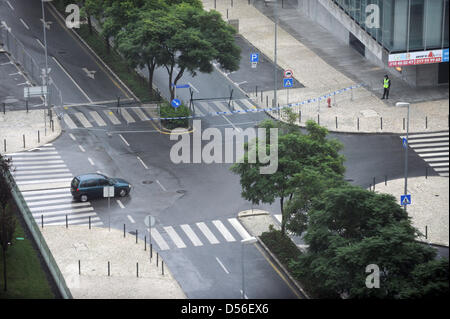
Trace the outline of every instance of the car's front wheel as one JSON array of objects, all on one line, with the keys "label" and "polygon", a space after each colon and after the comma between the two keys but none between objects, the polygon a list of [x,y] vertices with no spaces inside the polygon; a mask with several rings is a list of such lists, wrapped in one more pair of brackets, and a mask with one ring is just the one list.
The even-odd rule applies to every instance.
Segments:
[{"label": "car's front wheel", "polygon": [[127,191],[125,189],[121,189],[119,192],[119,196],[122,197],[126,196],[127,195]]},{"label": "car's front wheel", "polygon": [[86,202],[88,199],[87,195],[85,194],[84,194],[80,196],[80,201],[82,202]]}]

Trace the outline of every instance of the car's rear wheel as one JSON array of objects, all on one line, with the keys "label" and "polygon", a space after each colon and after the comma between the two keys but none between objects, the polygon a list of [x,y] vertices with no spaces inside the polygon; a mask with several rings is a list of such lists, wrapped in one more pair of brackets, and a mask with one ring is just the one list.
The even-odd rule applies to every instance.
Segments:
[{"label": "car's rear wheel", "polygon": [[126,196],[127,195],[127,191],[125,189],[121,189],[119,192],[119,196],[122,197]]},{"label": "car's rear wheel", "polygon": [[87,195],[84,194],[80,196],[80,201],[82,202],[86,202],[88,199]]}]

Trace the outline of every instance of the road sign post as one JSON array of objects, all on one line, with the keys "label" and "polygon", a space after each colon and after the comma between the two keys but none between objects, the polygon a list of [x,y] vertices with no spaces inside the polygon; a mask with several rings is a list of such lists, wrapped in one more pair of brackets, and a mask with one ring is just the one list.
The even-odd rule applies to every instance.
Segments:
[{"label": "road sign post", "polygon": [[106,196],[108,199],[108,213],[109,211],[108,217],[109,231],[110,229],[110,198],[113,197],[114,197],[114,186],[106,186],[104,187],[103,188],[103,195],[104,199]]},{"label": "road sign post", "polygon": [[174,99],[171,101],[171,105],[175,108],[177,108],[181,105],[181,101],[178,99]]},{"label": "road sign post", "polygon": [[289,104],[289,88],[293,86],[293,79],[291,78],[284,78],[283,81],[283,85],[286,89],[287,87],[287,104]]}]

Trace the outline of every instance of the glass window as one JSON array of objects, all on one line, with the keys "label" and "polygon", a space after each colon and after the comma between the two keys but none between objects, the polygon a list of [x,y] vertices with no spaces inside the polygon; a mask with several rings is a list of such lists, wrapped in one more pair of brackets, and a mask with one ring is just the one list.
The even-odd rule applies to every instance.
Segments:
[{"label": "glass window", "polygon": [[410,8],[409,31],[409,51],[416,50],[423,50],[424,46],[424,23],[424,0],[410,0]]},{"label": "glass window", "polygon": [[408,21],[408,0],[398,0],[394,2],[395,7],[393,11],[393,21],[394,25],[393,28],[392,51],[406,51],[407,43],[407,35],[408,29],[407,25]]},{"label": "glass window", "polygon": [[425,30],[424,45],[425,49],[434,48],[440,48],[442,43],[442,28],[443,6],[443,1],[430,0],[426,0],[425,5]]},{"label": "glass window", "polygon": [[449,0],[445,0],[444,9],[444,14],[443,33],[443,46],[444,48],[448,48],[449,46],[449,11],[450,9],[449,4]]}]

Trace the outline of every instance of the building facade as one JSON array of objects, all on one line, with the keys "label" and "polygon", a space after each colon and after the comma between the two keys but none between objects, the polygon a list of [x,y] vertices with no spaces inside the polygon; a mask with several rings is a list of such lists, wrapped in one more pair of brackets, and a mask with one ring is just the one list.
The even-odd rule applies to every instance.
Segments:
[{"label": "building facade", "polygon": [[342,40],[346,41],[356,50],[368,59],[381,66],[389,68],[391,72],[400,76],[412,86],[435,86],[449,83],[449,0],[299,0],[298,8]]}]

